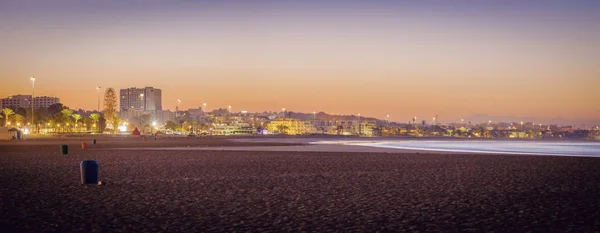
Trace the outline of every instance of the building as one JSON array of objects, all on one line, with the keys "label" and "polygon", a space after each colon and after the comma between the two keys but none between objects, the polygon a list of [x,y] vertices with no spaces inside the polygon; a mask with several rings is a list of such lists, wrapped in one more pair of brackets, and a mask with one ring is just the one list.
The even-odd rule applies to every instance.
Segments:
[{"label": "building", "polygon": [[289,118],[276,118],[268,123],[266,127],[269,133],[283,134],[294,135],[316,133],[316,129],[313,124],[309,121],[305,121]]},{"label": "building", "polygon": [[161,110],[159,111],[155,111],[154,119],[157,123],[162,124],[163,124],[169,121],[175,122],[176,120],[176,113],[168,110]]},{"label": "building", "polygon": [[191,109],[187,110],[188,113],[190,118],[197,121],[200,121],[205,115],[204,111],[200,108],[196,109]]},{"label": "building", "polygon": [[31,95],[15,95],[2,99],[2,108],[14,107],[17,108],[30,108],[31,106]]},{"label": "building", "polygon": [[378,127],[376,121],[366,120],[364,121],[360,121],[359,126],[359,135],[368,136],[375,136],[374,128]]},{"label": "building", "polygon": [[162,111],[162,94],[161,89],[156,89],[152,87],[139,88],[131,87],[133,88],[121,89],[120,91],[120,95],[119,99],[120,109],[122,112],[126,112],[130,110],[141,111]]},{"label": "building", "polygon": [[[19,108],[31,108],[31,95],[15,95],[2,99],[1,100],[1,107],[4,108],[12,107]],[[46,108],[52,105],[60,102],[60,99],[56,97],[41,96],[33,98],[34,104],[34,108]]]},{"label": "building", "polygon": [[215,124],[210,130],[210,134],[215,135],[242,135],[253,134],[257,132],[254,128],[244,125],[233,125],[219,124]]}]

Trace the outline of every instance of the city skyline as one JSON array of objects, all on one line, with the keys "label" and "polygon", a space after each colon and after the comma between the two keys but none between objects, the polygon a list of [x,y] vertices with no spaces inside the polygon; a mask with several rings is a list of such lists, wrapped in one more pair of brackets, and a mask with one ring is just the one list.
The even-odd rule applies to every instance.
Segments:
[{"label": "city skyline", "polygon": [[600,58],[600,8],[596,1],[505,1],[501,3],[456,1],[452,4],[436,1],[432,4],[380,1],[366,5],[354,1],[321,3],[314,1],[300,3],[284,1],[247,3],[239,1],[224,1],[219,3],[189,2],[143,4],[137,1],[84,3],[73,1],[6,1],[0,8],[0,47],[5,55],[0,60],[1,98],[16,94],[31,94],[30,76],[36,76],[35,96],[56,96],[70,108],[97,109],[96,86],[119,88],[152,86],[163,89],[163,108],[173,110],[181,97],[181,109],[201,107],[208,102],[208,109],[233,106],[234,111],[280,111],[283,107],[298,112],[321,111],[338,114],[360,114],[383,119],[389,113],[391,120],[404,122],[418,115],[428,120],[437,114],[443,119],[458,119],[480,114],[544,119],[563,118],[575,121],[600,121],[599,69],[596,65]]}]

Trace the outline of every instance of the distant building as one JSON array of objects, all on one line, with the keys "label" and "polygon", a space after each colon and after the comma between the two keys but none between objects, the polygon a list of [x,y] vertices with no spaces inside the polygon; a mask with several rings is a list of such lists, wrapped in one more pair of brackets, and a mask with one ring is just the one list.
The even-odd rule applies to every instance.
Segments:
[{"label": "distant building", "polygon": [[2,108],[14,107],[29,108],[31,107],[31,95],[14,95],[6,98],[2,99]]},{"label": "distant building", "polygon": [[159,110],[161,111],[156,111],[154,117],[156,122],[160,124],[163,124],[169,121],[175,122],[176,120],[176,113],[168,110]]},{"label": "distant building", "polygon": [[60,99],[56,97],[41,96],[39,97],[34,97],[34,108],[47,108],[52,105],[60,103]]},{"label": "distant building", "polygon": [[238,135],[251,134],[255,134],[256,130],[254,128],[244,125],[235,125],[215,124],[212,129],[211,127],[210,133],[213,135]]},{"label": "distant building", "polygon": [[120,104],[120,111],[126,112],[131,110],[140,111],[158,111],[162,110],[162,94],[161,89],[156,89],[152,87],[139,88],[131,87],[133,88],[121,89],[120,92],[119,102]]},{"label": "distant building", "polygon": [[[12,107],[21,108],[31,108],[31,95],[14,95],[0,100],[2,108]],[[33,99],[34,104],[34,108],[46,108],[52,105],[60,102],[60,99],[56,97],[41,96],[35,97]]]},{"label": "distant building", "polygon": [[306,121],[298,120],[290,118],[278,118],[269,122],[266,127],[269,133],[283,134],[294,135],[314,133],[316,132],[316,129],[310,121]]},{"label": "distant building", "polygon": [[187,110],[188,113],[190,118],[192,118],[194,120],[199,121],[205,115],[204,111],[200,108],[196,109],[191,109]]}]

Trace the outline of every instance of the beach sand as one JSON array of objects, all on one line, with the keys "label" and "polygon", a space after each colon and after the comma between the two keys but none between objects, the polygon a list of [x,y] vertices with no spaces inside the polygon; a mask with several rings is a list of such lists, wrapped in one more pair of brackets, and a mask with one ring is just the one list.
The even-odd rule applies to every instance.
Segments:
[{"label": "beach sand", "polygon": [[[120,139],[104,138],[84,151],[80,147],[80,139],[50,139],[0,143],[0,229],[4,232],[84,231],[89,232],[160,232],[303,231],[384,231],[565,232],[592,232],[600,228],[600,158],[502,155],[419,154],[400,151],[373,152],[255,151],[171,150],[114,150],[126,147],[170,147],[287,146],[306,147],[302,145],[256,144],[220,139],[164,139],[160,141],[139,141],[129,138]],[[89,159],[98,160],[101,179],[106,182],[106,186],[80,185],[79,162]],[[62,142],[70,145],[70,155],[61,155],[58,148]]]}]

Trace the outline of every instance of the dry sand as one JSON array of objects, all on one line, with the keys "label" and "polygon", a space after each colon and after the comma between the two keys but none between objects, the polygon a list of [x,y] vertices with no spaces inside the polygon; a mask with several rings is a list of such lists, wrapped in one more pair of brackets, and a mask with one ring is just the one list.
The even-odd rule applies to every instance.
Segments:
[{"label": "dry sand", "polygon": [[[385,231],[564,232],[594,232],[600,228],[600,158],[532,156],[417,154],[413,153],[228,151],[113,150],[114,147],[217,146],[245,146],[249,145],[220,139],[165,139],[161,142],[122,138],[118,140],[104,138],[86,150],[79,149],[80,139],[64,140],[53,139],[0,143],[0,190],[2,199],[0,203],[0,228],[2,232],[71,232],[75,231],[98,232],[154,232],[309,231]],[[87,158],[100,162],[100,175],[106,186],[79,186],[79,163]],[[58,145],[64,142],[73,146],[69,155],[60,155]]]}]

